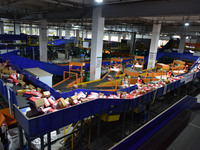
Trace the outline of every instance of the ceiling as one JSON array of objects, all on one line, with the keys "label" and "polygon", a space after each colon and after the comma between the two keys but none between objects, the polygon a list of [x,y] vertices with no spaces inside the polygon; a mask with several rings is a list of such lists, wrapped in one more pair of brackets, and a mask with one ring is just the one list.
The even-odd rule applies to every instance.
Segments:
[{"label": "ceiling", "polygon": [[[42,18],[47,19],[49,26],[57,26],[64,27],[67,23],[82,26],[83,29],[91,29],[92,19],[92,12],[94,7],[102,7],[102,16],[106,18],[105,23],[105,27],[110,31],[124,31],[151,32],[152,28],[152,24],[156,21],[162,22],[162,32],[173,32],[175,31],[180,33],[184,31],[191,32],[199,32],[200,20],[200,0],[106,0],[101,4],[96,3],[94,0],[0,0],[0,18],[6,18],[13,22],[18,22],[30,24],[38,24],[38,21]],[[184,28],[184,22],[190,22],[191,26],[189,30]]]}]

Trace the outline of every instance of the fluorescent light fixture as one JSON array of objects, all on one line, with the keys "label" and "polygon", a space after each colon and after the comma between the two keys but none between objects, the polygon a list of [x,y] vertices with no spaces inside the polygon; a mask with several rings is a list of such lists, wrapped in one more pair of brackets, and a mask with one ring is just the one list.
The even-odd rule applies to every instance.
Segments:
[{"label": "fluorescent light fixture", "polygon": [[179,38],[180,40],[180,36],[176,35],[174,35],[173,38]]},{"label": "fluorescent light fixture", "polygon": [[187,26],[191,25],[187,22],[183,25]]},{"label": "fluorescent light fixture", "polygon": [[94,0],[98,3],[102,3],[104,1],[102,0]]},{"label": "fluorescent light fixture", "polygon": [[78,30],[80,28],[75,27],[71,28],[74,30]]}]

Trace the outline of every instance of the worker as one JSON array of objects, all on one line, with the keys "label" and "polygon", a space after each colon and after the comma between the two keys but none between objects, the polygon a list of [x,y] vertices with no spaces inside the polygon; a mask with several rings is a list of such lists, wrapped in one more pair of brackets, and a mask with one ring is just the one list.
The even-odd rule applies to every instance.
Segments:
[{"label": "worker", "polygon": [[124,85],[126,89],[129,85],[129,81],[127,76],[124,81]]},{"label": "worker", "polygon": [[140,86],[141,88],[142,84],[144,84],[144,80],[140,78],[142,77],[140,76],[138,76],[137,83],[136,83],[139,88]]},{"label": "worker", "polygon": [[188,66],[187,64],[184,68],[184,71],[187,72],[188,70]]},{"label": "worker", "polygon": [[167,78],[172,78],[170,77],[174,76],[171,69],[167,72],[167,75],[166,73]]},{"label": "worker", "polygon": [[135,66],[136,65],[140,65],[138,61],[136,60]]}]

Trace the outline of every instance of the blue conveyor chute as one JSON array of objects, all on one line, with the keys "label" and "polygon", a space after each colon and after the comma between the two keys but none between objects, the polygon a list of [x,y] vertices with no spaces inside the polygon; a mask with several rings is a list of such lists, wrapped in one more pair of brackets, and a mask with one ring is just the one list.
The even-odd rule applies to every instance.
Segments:
[{"label": "blue conveyor chute", "polygon": [[0,34],[0,40],[3,41],[14,41],[19,40],[26,41],[27,40],[27,36],[29,35],[23,34],[18,35],[6,34]]},{"label": "blue conveyor chute", "polygon": [[[52,131],[60,128],[69,124],[83,119],[92,115],[105,113],[112,114],[120,113],[121,112],[132,111],[139,106],[139,110],[143,110],[147,103],[151,103],[155,97],[159,97],[159,96],[163,95],[164,89],[164,87],[150,92],[134,99],[97,99],[93,100],[77,105],[67,108],[60,110],[57,112],[48,114],[40,117],[36,117],[28,119],[25,117],[17,107],[14,108],[15,112],[15,116],[18,121],[18,122],[23,128],[25,125],[25,130],[27,134],[31,137],[38,137]],[[62,93],[61,96],[65,98],[75,94],[75,92],[81,92],[79,91],[87,92],[87,94],[90,94],[90,92],[101,92],[99,91],[78,89],[74,91],[70,91],[69,93]],[[170,84],[169,85],[168,92],[182,85],[179,80],[175,82]],[[113,92],[108,92],[104,91],[103,93],[106,95],[109,95]],[[129,90],[131,89],[126,89]]]},{"label": "blue conveyor chute", "polygon": [[[4,60],[6,59],[10,59],[10,61],[13,65],[14,64],[20,68],[24,69],[29,68],[33,68],[38,67],[50,73],[57,75],[63,75],[63,71],[68,71],[68,66],[61,66],[44,62],[39,61],[27,58],[21,57],[16,55],[18,51],[16,51],[12,53],[8,53],[0,55]],[[158,53],[157,55],[157,59],[161,58],[164,56],[170,57],[174,57],[178,59],[185,58],[190,58],[195,61],[199,58],[198,57],[188,54],[169,53],[164,53],[164,52],[162,53]],[[84,69],[89,69],[90,65],[90,63],[86,63],[84,67]],[[105,65],[110,65],[110,61],[106,61],[101,63]],[[124,59],[123,62],[124,63],[128,61],[134,60],[132,59]],[[146,56],[145,58],[145,62],[147,65],[148,60],[148,56]],[[76,69],[78,67],[74,66],[73,66],[74,68],[72,69]]]},{"label": "blue conveyor chute", "polygon": [[48,44],[51,44],[57,46],[62,45],[67,43],[72,44],[74,44],[74,40],[76,39],[59,39],[52,41],[48,42]]},{"label": "blue conveyor chute", "polygon": [[[137,130],[126,138],[124,139],[116,145],[111,148],[113,150],[133,150],[140,149],[140,147],[159,131],[181,112],[182,111],[185,109],[193,107],[197,102],[197,99],[193,97],[189,96],[187,96],[177,102],[172,106],[163,112],[155,118],[150,121],[139,129]],[[149,149],[153,149],[153,147],[149,147]],[[153,143],[152,145],[154,145]]]}]

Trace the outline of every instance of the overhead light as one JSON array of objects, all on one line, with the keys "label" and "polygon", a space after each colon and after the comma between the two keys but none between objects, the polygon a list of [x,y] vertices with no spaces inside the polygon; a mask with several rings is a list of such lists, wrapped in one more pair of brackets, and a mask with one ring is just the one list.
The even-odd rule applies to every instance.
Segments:
[{"label": "overhead light", "polygon": [[178,35],[174,35],[173,38],[179,38],[180,40],[180,36]]},{"label": "overhead light", "polygon": [[102,3],[104,1],[102,0],[94,0],[98,3]]},{"label": "overhead light", "polygon": [[187,22],[183,25],[187,26],[191,25]]}]

